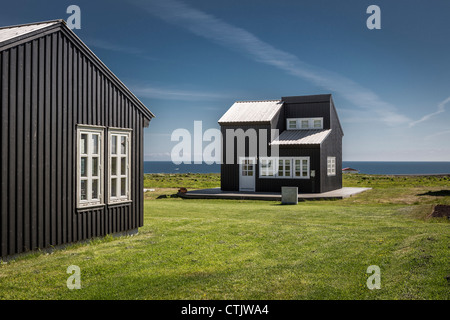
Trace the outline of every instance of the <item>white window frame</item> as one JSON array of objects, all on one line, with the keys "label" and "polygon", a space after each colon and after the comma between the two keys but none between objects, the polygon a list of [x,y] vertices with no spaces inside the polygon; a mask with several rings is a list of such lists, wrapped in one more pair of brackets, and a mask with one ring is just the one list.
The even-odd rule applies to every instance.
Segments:
[{"label": "white window frame", "polygon": [[[295,157],[297,158],[293,158],[293,178],[298,179],[309,179],[310,177],[310,158],[308,157]],[[297,162],[299,162],[299,170],[297,170]],[[297,172],[299,172],[300,176],[297,176]],[[305,164],[306,161],[306,169],[304,168]]]},{"label": "white window frame", "polygon": [[[287,126],[288,130],[296,130],[298,127],[299,126],[298,121],[297,119],[287,119]],[[291,122],[296,125],[292,128],[291,126]]]},{"label": "white window frame", "polygon": [[277,158],[273,157],[272,158],[268,157],[261,157],[260,160],[260,169],[259,174],[260,172],[260,177],[274,177],[276,174],[275,169],[276,171],[276,164]]},{"label": "white window frame", "polygon": [[[278,178],[291,178],[292,176],[292,158],[278,157],[276,164],[276,174]],[[280,162],[282,163],[281,167],[282,169],[280,170]],[[280,175],[280,171],[282,172],[282,175]]]},{"label": "white window frame", "polygon": [[[108,190],[107,194],[108,204],[114,204],[128,202],[132,201],[131,196],[131,156],[132,130],[124,128],[108,128]],[[125,154],[123,154],[119,144],[123,136],[127,141],[125,149]],[[114,176],[112,173],[112,158],[116,158],[116,169]],[[113,137],[116,137],[116,153],[112,154],[113,150],[112,145],[112,141]],[[125,195],[122,195],[121,188],[121,183],[122,179],[125,179]],[[115,195],[113,197],[112,189],[113,185],[112,180],[116,178]],[[125,173],[122,172],[121,167],[122,158],[125,158]]]},{"label": "white window frame", "polygon": [[[313,129],[323,129],[323,118],[311,118],[310,121],[310,128]],[[315,121],[320,121],[320,127],[315,127],[314,124]]]},{"label": "white window frame", "polygon": [[[104,138],[104,127],[84,125],[77,125],[77,159],[76,163],[77,181],[77,208],[83,208],[95,206],[104,205],[104,148],[103,144]],[[81,153],[81,137],[86,133],[88,142],[86,146],[86,153]],[[97,149],[99,153],[95,154],[93,152],[92,136],[97,134],[99,137]],[[98,180],[98,198],[92,198],[92,186],[94,180]],[[86,191],[87,199],[81,199],[81,187],[82,181],[87,181]],[[97,168],[98,172],[97,176],[93,176],[92,164],[93,158],[98,158],[98,166]],[[86,176],[81,176],[81,159],[86,157],[87,161],[85,165]]]},{"label": "white window frame", "polygon": [[[260,157],[259,162],[259,178],[270,179],[276,178],[277,179],[310,179],[310,157]],[[296,176],[296,161],[300,161],[300,176]],[[282,170],[283,174],[281,177],[279,174],[279,166],[281,160],[282,162]],[[269,162],[267,161],[272,161],[272,167],[268,166],[263,166]],[[306,163],[307,169],[303,170],[304,160]],[[306,172],[306,176],[303,176],[303,172]],[[286,168],[289,163],[289,169]],[[288,174],[285,173],[289,170]],[[272,173],[272,175],[269,174]]]},{"label": "white window frame", "polygon": [[[319,129],[323,129],[323,118],[321,117],[318,117],[314,118],[287,118],[286,121],[286,129],[289,130],[307,130],[314,129],[318,130]],[[320,121],[320,127],[314,127],[314,122],[316,121]],[[307,127],[302,127],[302,123],[305,121],[309,122]],[[294,120],[296,124],[295,128],[290,127],[291,122],[294,122]]]},{"label": "white window frame", "polygon": [[336,157],[327,156],[327,175],[330,176],[335,176],[336,174]]}]

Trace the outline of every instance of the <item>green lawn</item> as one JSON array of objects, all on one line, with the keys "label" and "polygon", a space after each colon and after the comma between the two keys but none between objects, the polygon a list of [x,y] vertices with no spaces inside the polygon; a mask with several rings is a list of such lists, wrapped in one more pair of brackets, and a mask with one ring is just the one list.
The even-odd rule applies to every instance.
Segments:
[{"label": "green lawn", "polygon": [[[346,200],[301,202],[296,206],[282,206],[279,202],[261,201],[156,199],[160,194],[173,195],[180,186],[192,189],[206,186],[206,180],[192,175],[187,177],[171,176],[171,182],[147,179],[147,187],[157,189],[146,193],[145,208],[145,224],[136,236],[116,238],[109,237],[82,245],[74,245],[50,254],[34,254],[0,265],[0,299],[450,299],[450,285],[446,278],[450,273],[450,224],[447,218],[429,218],[433,204],[450,204],[450,182],[448,178],[422,177],[346,176],[343,183],[347,186],[369,186],[373,189]],[[67,275],[66,270],[69,265],[78,265],[81,270],[81,290],[69,290],[66,286]],[[367,269],[372,264],[381,268],[381,290],[370,290],[366,287]]]}]

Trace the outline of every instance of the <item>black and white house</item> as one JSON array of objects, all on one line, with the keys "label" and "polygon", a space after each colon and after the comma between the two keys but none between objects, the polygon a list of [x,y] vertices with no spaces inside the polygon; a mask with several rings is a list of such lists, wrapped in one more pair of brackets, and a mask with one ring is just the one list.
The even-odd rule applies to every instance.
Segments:
[{"label": "black and white house", "polygon": [[139,100],[66,25],[62,19],[44,22],[0,28],[0,127],[0,258],[31,250],[51,247],[109,234],[135,232],[143,223],[143,130],[154,116]]},{"label": "black and white house", "polygon": [[[218,121],[221,127],[222,143],[221,190],[228,191],[280,192],[282,186],[297,186],[299,193],[320,193],[342,188],[342,142],[343,132],[331,94],[284,97],[279,100],[251,101],[236,101]],[[244,147],[239,147],[244,142]]]}]

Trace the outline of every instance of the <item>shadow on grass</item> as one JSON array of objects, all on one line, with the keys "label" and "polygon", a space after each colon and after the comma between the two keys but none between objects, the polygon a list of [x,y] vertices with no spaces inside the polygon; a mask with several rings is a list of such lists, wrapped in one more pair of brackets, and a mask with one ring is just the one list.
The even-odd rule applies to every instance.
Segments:
[{"label": "shadow on grass", "polygon": [[419,194],[416,195],[419,196],[450,196],[450,190],[442,190],[438,191],[429,191],[425,193]]}]

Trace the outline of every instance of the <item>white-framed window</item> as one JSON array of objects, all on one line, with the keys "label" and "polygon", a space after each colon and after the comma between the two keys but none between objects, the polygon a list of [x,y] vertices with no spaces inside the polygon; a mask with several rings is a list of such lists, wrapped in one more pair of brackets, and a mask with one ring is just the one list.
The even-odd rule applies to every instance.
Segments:
[{"label": "white-framed window", "polygon": [[298,130],[317,129],[323,129],[323,118],[288,118],[287,121],[287,130]]},{"label": "white-framed window", "polygon": [[131,158],[130,154],[131,130],[127,129],[115,129],[108,129],[108,184],[109,182],[108,191],[108,204],[127,201],[131,200],[130,180],[131,176],[130,171],[130,162]]},{"label": "white-framed window", "polygon": [[290,177],[292,176],[291,167],[292,163],[292,159],[280,158],[278,158],[278,177]]},{"label": "white-framed window", "polygon": [[309,129],[309,119],[301,119],[300,122],[300,129]]},{"label": "white-framed window", "polygon": [[327,157],[327,174],[328,176],[332,176],[336,175],[336,158],[334,157]]},{"label": "white-framed window", "polygon": [[288,129],[297,129],[297,120],[295,119],[291,120],[288,120]]},{"label": "white-framed window", "polygon": [[79,125],[77,129],[77,207],[84,207],[100,205],[104,204],[103,167],[103,149],[103,137],[104,127],[100,127]]},{"label": "white-framed window", "polygon": [[310,157],[262,157],[259,159],[260,177],[263,178],[282,178],[305,179],[310,179]]},{"label": "white-framed window", "polygon": [[311,120],[312,128],[315,129],[322,129],[323,127],[323,118],[314,118],[312,119]]},{"label": "white-framed window", "polygon": [[305,157],[303,158],[294,158],[294,178],[301,178],[308,179],[310,170],[309,169],[309,158]]},{"label": "white-framed window", "polygon": [[275,176],[275,165],[276,159],[274,158],[261,158],[260,161],[260,175],[264,177],[271,177]]},{"label": "white-framed window", "polygon": [[241,171],[242,176],[253,176],[254,174],[255,167],[254,166],[254,159],[244,159],[241,164],[242,164]]}]

